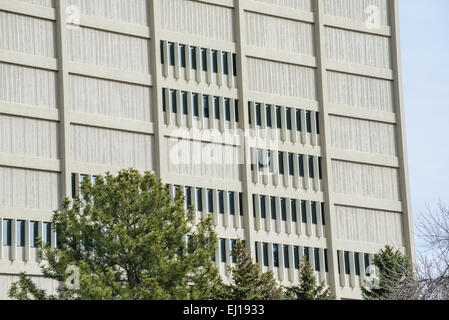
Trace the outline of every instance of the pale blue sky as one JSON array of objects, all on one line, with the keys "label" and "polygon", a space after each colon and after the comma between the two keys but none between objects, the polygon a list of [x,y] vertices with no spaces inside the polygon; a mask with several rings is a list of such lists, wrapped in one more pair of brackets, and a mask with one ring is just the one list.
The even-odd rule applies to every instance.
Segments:
[{"label": "pale blue sky", "polygon": [[435,207],[439,200],[449,204],[449,194],[448,190],[449,176],[449,31],[449,0],[399,0],[400,8],[400,20],[401,42],[406,125],[412,207],[416,223],[418,215],[425,213],[428,205]]}]

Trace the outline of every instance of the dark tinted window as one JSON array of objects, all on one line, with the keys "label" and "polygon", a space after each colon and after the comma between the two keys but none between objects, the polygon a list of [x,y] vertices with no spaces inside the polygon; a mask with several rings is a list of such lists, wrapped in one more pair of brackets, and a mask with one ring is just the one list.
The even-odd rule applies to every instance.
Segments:
[{"label": "dark tinted window", "polygon": [[185,45],[179,45],[179,63],[180,67],[186,68],[186,49]]},{"label": "dark tinted window", "polygon": [[191,69],[196,70],[197,68],[197,64],[196,49],[197,51],[196,47],[190,47],[190,65]]}]

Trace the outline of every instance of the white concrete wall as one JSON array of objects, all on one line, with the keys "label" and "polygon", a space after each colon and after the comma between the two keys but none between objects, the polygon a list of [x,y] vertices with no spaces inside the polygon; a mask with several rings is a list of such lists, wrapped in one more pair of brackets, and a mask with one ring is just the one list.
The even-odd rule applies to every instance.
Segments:
[{"label": "white concrete wall", "polygon": [[372,199],[391,200],[400,201],[400,194],[398,170],[396,168],[392,168],[370,165],[355,163],[340,161],[332,161],[332,170],[334,178],[333,192],[338,193]]},{"label": "white concrete wall", "polygon": [[363,120],[346,117],[332,116],[330,118],[331,142],[331,146],[335,148],[353,151],[380,154],[390,156],[397,156],[396,130],[396,126],[392,124],[373,121]]},{"label": "white concrete wall", "polygon": [[123,23],[142,25],[149,25],[149,13],[148,0],[72,0],[68,0],[68,4],[71,5],[77,6],[82,14],[98,17],[114,20]]},{"label": "white concrete wall", "polygon": [[88,113],[112,117],[148,121],[152,123],[153,119],[152,88],[145,86],[101,79],[76,75],[70,75],[69,82],[69,98],[71,109],[77,112]]},{"label": "white concrete wall", "polygon": [[57,101],[57,76],[56,72],[16,65],[3,63],[0,62],[0,83],[3,83],[0,87],[0,100],[15,103],[52,108],[56,108],[58,104]]},{"label": "white concrete wall", "polygon": [[316,100],[316,74],[315,69],[296,65],[277,62],[259,59],[248,58],[247,63],[248,80],[249,82],[248,86],[251,91],[267,93],[276,95],[294,97],[311,100]]},{"label": "white concrete wall", "polygon": [[58,208],[61,193],[60,188],[60,178],[58,173],[33,170],[4,167],[0,167],[0,207],[27,208],[54,210]]},{"label": "white concrete wall", "polygon": [[335,28],[328,28],[324,28],[326,32],[327,58],[345,63],[358,64],[382,68],[391,69],[392,65],[391,56],[391,51],[390,38],[388,37],[374,35]]},{"label": "white concrete wall", "polygon": [[381,245],[385,245],[404,246],[402,217],[402,213],[351,207],[340,206],[336,206],[335,210],[337,217],[337,235],[338,239],[347,240],[358,242],[375,243]]},{"label": "white concrete wall", "polygon": [[388,80],[379,79],[368,77],[335,72],[327,72],[328,96],[328,102],[334,104],[345,105],[353,107],[388,112],[395,112],[393,101],[393,83]]},{"label": "white concrete wall", "polygon": [[246,14],[246,44],[259,47],[295,53],[307,56],[314,56],[314,47],[313,24],[296,21],[248,12]]},{"label": "white concrete wall", "polygon": [[37,55],[49,57],[56,57],[55,38],[55,22],[47,20],[0,11],[0,49],[10,50],[33,55]]},{"label": "white concrete wall", "polygon": [[150,42],[146,39],[88,28],[80,27],[82,28],[70,30],[68,34],[69,46],[69,51],[71,60],[84,63],[143,73],[151,73],[151,67]]},{"label": "white concrete wall", "polygon": [[161,21],[161,29],[181,33],[185,33],[202,37],[206,37],[214,40],[235,41],[233,9],[200,2],[179,0],[165,0],[160,2],[160,15],[164,17]]},{"label": "white concrete wall", "polygon": [[362,22],[365,22],[372,12],[369,9],[370,6],[375,6],[378,10],[378,15],[381,25],[390,25],[389,20],[389,0],[324,0],[324,12],[326,15],[344,18]]},{"label": "white concrete wall", "polygon": [[56,159],[60,158],[59,151],[59,125],[57,122],[19,117],[0,114],[0,153],[5,153],[27,155],[37,157]]},{"label": "white concrete wall", "polygon": [[313,9],[313,1],[311,0],[255,0],[258,2],[283,7],[302,10],[307,11],[312,11]]},{"label": "white concrete wall", "polygon": [[140,134],[116,130],[107,129],[75,125],[71,125],[71,149],[72,159],[80,162],[102,164],[120,167],[133,167],[139,169],[151,170],[154,169],[154,139],[152,135]]}]

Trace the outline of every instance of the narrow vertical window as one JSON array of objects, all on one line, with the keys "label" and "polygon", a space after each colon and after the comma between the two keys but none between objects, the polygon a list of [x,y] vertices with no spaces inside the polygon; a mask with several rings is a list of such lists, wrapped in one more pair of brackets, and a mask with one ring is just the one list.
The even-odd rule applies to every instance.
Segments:
[{"label": "narrow vertical window", "polygon": [[[235,253],[236,246],[237,244],[237,240],[233,239],[231,241],[231,247],[232,259],[232,263],[236,263],[237,258],[234,253]],[[256,252],[257,254],[257,249]]]},{"label": "narrow vertical window", "polygon": [[207,49],[203,48],[199,49],[201,50],[201,59],[202,71],[207,71]]},{"label": "narrow vertical window", "polygon": [[223,73],[224,75],[228,75],[229,73],[228,58],[228,54],[227,52],[223,52],[222,55],[222,59]]},{"label": "narrow vertical window", "polygon": [[350,266],[349,253],[348,251],[344,251],[344,262],[345,270],[345,274],[349,275],[350,273]]},{"label": "narrow vertical window", "polygon": [[265,166],[263,154],[264,154],[262,149],[258,149],[258,154],[257,152],[258,160],[257,158],[258,164],[258,168],[260,172],[262,172]]},{"label": "narrow vertical window", "polygon": [[306,120],[307,132],[310,133],[312,132],[312,120],[311,111],[306,111]]},{"label": "narrow vertical window", "polygon": [[310,261],[310,248],[308,247],[304,247],[304,255],[306,260],[309,261]]},{"label": "narrow vertical window", "polygon": [[278,152],[278,164],[279,174],[283,175],[284,173],[284,152]]},{"label": "narrow vertical window", "polygon": [[208,208],[207,208],[209,213],[212,213],[213,211],[213,190],[209,189],[207,189],[207,202]]},{"label": "narrow vertical window", "polygon": [[182,111],[183,114],[186,115],[188,114],[188,109],[187,92],[182,92],[181,95]]},{"label": "narrow vertical window", "polygon": [[174,66],[175,64],[175,54],[174,43],[170,42],[168,44],[168,55],[169,65]]},{"label": "narrow vertical window", "polygon": [[282,128],[281,111],[281,108],[282,107],[278,106],[276,108],[276,114],[277,128],[280,129]]},{"label": "narrow vertical window", "polygon": [[239,202],[240,216],[243,216],[243,193],[239,193]]},{"label": "narrow vertical window", "polygon": [[251,102],[248,102],[248,116],[249,124],[252,124],[252,118],[251,113],[252,115],[251,110]]},{"label": "narrow vertical window", "polygon": [[370,268],[368,268],[370,265],[369,254],[365,253],[364,256],[365,271],[364,271],[366,276],[369,277],[371,275],[370,272]]},{"label": "narrow vertical window", "polygon": [[51,245],[51,223],[44,223],[43,226],[43,243],[49,245]]},{"label": "narrow vertical window", "polygon": [[290,269],[290,263],[289,254],[288,245],[283,245],[283,249],[284,263],[284,267],[288,269],[289,267]]},{"label": "narrow vertical window", "polygon": [[30,247],[35,248],[37,245],[38,233],[38,229],[39,223],[36,221],[31,221],[30,224]]},{"label": "narrow vertical window", "polygon": [[179,47],[179,63],[180,67],[185,68],[186,66],[186,46],[181,44],[177,47]]},{"label": "narrow vertical window", "polygon": [[265,196],[261,195],[260,197],[259,195],[259,204],[261,216],[262,219],[266,219],[266,209],[265,198],[266,200]]},{"label": "narrow vertical window", "polygon": [[301,110],[298,110],[297,108],[296,113],[296,130],[298,131],[302,131],[301,116]]},{"label": "narrow vertical window", "polygon": [[320,113],[316,112],[316,126],[317,134],[320,134],[320,129],[319,118],[319,114]]},{"label": "narrow vertical window", "polygon": [[238,100],[235,100],[235,121],[238,122],[239,122],[239,104]]},{"label": "narrow vertical window", "polygon": [[170,109],[172,113],[177,113],[177,106],[176,91],[174,90],[170,90]]},{"label": "narrow vertical window", "polygon": [[226,249],[226,239],[221,238],[220,241],[221,257],[221,262],[224,263],[226,262],[226,258],[227,254]]},{"label": "narrow vertical window", "polygon": [[300,267],[300,261],[299,252],[299,248],[298,246],[294,246],[294,265],[295,269],[299,269]]},{"label": "narrow vertical window", "polygon": [[274,152],[271,150],[267,150],[267,163],[269,168],[269,172],[272,173],[274,173],[275,168],[274,167]]},{"label": "narrow vertical window", "polygon": [[307,219],[306,206],[306,201],[302,200],[301,203],[301,215],[302,221],[303,223],[307,223]]},{"label": "narrow vertical window", "polygon": [[281,212],[281,216],[283,221],[286,221],[287,219],[287,207],[286,200],[285,198],[281,198],[280,200]]},{"label": "narrow vertical window", "polygon": [[4,219],[3,222],[3,246],[11,246],[12,231],[11,229],[12,225],[12,221],[9,219]]},{"label": "narrow vertical window", "polygon": [[325,272],[328,272],[329,271],[328,266],[328,250],[326,249],[324,249],[324,254],[325,268]]},{"label": "narrow vertical window", "polygon": [[192,93],[192,103],[193,111],[193,115],[197,117],[199,116],[199,107],[198,94],[196,93]]},{"label": "narrow vertical window", "polygon": [[230,99],[229,98],[225,98],[224,101],[225,120],[228,121],[232,120],[231,119]]},{"label": "narrow vertical window", "polygon": [[211,50],[212,66],[212,72],[217,73],[218,73],[218,51],[216,50]]},{"label": "narrow vertical window", "polygon": [[292,219],[293,222],[297,222],[297,216],[296,201],[295,199],[291,199],[290,202],[290,207],[291,211]]},{"label": "narrow vertical window", "polygon": [[217,193],[218,199],[218,210],[220,214],[224,214],[224,192],[221,190],[220,189]]},{"label": "narrow vertical window", "polygon": [[191,69],[196,70],[197,68],[197,61],[196,52],[197,48],[195,47],[190,47],[190,65]]},{"label": "narrow vertical window", "polygon": [[196,188],[196,209],[197,211],[201,212],[203,211],[202,194],[202,188]]},{"label": "narrow vertical window", "polygon": [[262,104],[258,103],[255,105],[256,113],[256,125],[261,126],[262,124],[261,109],[261,105]]},{"label": "narrow vertical window", "polygon": [[313,160],[313,156],[309,156],[308,158],[309,166],[309,178],[312,178],[312,180],[315,176],[314,171]]},{"label": "narrow vertical window", "polygon": [[230,191],[229,193],[228,191],[228,206],[230,215],[235,215],[235,205],[234,192]]},{"label": "narrow vertical window", "polygon": [[16,223],[16,245],[19,247],[24,247],[25,245],[25,221],[21,220],[17,220]]},{"label": "narrow vertical window", "polygon": [[360,254],[358,253],[354,253],[355,270],[355,274],[358,276],[360,276],[360,263],[359,258],[360,260]]},{"label": "narrow vertical window", "polygon": [[255,201],[256,195],[253,194],[252,197],[252,201],[253,213],[253,217],[256,217],[256,208]]},{"label": "narrow vertical window", "polygon": [[304,177],[304,156],[302,155],[298,155],[298,161],[299,175],[300,177]]},{"label": "narrow vertical window", "polygon": [[286,108],[286,122],[287,130],[292,130],[292,124],[291,126],[292,119],[291,115],[292,109],[290,108]]},{"label": "narrow vertical window", "polygon": [[272,128],[272,124],[271,109],[271,105],[266,105],[265,108],[266,115],[267,127],[268,127]]},{"label": "narrow vertical window", "polygon": [[207,95],[203,95],[203,114],[205,118],[209,118],[209,96]]},{"label": "narrow vertical window", "polygon": [[214,106],[214,115],[216,120],[219,120],[220,118],[220,110],[219,101],[219,97],[215,97],[213,98]]},{"label": "narrow vertical window", "polygon": [[73,173],[71,175],[71,190],[73,200],[75,197],[76,199],[76,175],[77,174]]},{"label": "narrow vertical window", "polygon": [[236,78],[237,74],[237,67],[236,54],[233,54],[233,74]]},{"label": "narrow vertical window", "polygon": [[315,271],[320,271],[321,268],[320,263],[319,254],[319,250],[318,248],[314,248],[314,257],[315,267]]},{"label": "narrow vertical window", "polygon": [[268,267],[269,264],[268,259],[269,261],[268,256],[268,243],[264,243],[262,244],[263,254],[263,265],[266,267]]},{"label": "narrow vertical window", "polygon": [[313,201],[311,203],[311,210],[312,220],[312,224],[317,224],[317,203]]},{"label": "narrow vertical window", "polygon": [[192,204],[191,191],[191,187],[186,187],[184,188],[185,202],[185,208],[188,209]]},{"label": "narrow vertical window", "polygon": [[165,64],[164,55],[164,42],[162,41],[160,41],[160,54],[161,64]]},{"label": "narrow vertical window", "polygon": [[288,156],[289,175],[292,176],[294,176],[294,155],[293,153],[289,153]]},{"label": "narrow vertical window", "polygon": [[274,267],[279,267],[279,245],[277,244],[273,244],[273,263]]},{"label": "narrow vertical window", "polygon": [[322,225],[325,225],[325,204],[323,203],[321,203],[321,207],[322,221]]},{"label": "narrow vertical window", "polygon": [[274,197],[270,197],[270,202],[271,219],[276,220],[276,198]]}]

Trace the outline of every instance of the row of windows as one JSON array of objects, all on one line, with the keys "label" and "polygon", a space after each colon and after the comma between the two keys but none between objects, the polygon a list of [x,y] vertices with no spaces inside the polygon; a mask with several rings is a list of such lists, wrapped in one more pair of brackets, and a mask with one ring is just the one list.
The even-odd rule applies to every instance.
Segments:
[{"label": "row of windows", "polygon": [[[298,164],[298,173],[299,177],[305,177],[305,163],[307,160],[308,172],[308,177],[313,179],[317,173],[320,180],[322,177],[322,158],[318,156],[318,172],[315,172],[314,161],[314,156],[310,156],[299,154],[269,150],[259,149],[252,149],[251,156],[252,156],[251,169],[253,172],[255,169],[255,164],[257,164],[258,171],[263,172],[266,167],[269,173],[275,173],[275,168],[280,175],[288,174],[293,177],[294,175],[295,160]],[[277,153],[278,160],[276,169],[274,158]],[[285,168],[285,160],[287,164],[287,168]]]},{"label": "row of windows", "polygon": [[[77,191],[83,181],[90,178],[93,185],[95,185],[95,184],[97,177],[98,176],[92,175],[80,174],[78,178],[76,173],[72,173],[71,176],[71,185],[72,191],[71,189],[72,197],[73,198],[75,198],[77,195],[78,191]],[[78,181],[76,180],[79,179]]]},{"label": "row of windows", "polygon": [[[192,205],[197,211],[202,212],[206,209],[210,213],[214,212],[214,203],[216,204],[218,214],[225,214],[225,202],[226,202],[229,214],[232,215],[238,214],[243,217],[243,194],[238,192],[208,189],[186,186],[182,188],[185,198],[185,207],[186,211]],[[80,184],[85,179],[91,179],[93,185],[95,185],[96,177],[83,174],[79,174],[79,182],[76,181],[77,177],[76,173],[72,173],[72,197],[75,198],[77,194],[76,186]],[[176,185],[173,190],[174,192],[181,187]],[[204,196],[206,208],[203,208],[203,198]],[[195,203],[193,203],[193,198],[195,198]],[[238,201],[238,205],[236,205],[236,201]]]},{"label": "row of windows", "polygon": [[[26,222],[23,220],[15,220],[15,239],[13,239],[13,219],[3,219],[3,227],[2,225],[3,237],[2,242],[3,246],[11,246],[14,242],[17,247],[24,247],[26,244]],[[29,224],[29,235],[28,233],[29,245],[31,247],[37,247],[37,239],[39,236],[39,221],[30,221]],[[43,222],[43,228],[42,241],[46,244],[51,244],[51,223]]]},{"label": "row of windows", "polygon": [[[290,261],[289,250],[289,246],[280,244],[272,244],[273,258],[273,267],[279,267],[280,263],[279,262],[279,251],[283,249],[283,257],[284,267],[287,269],[291,267],[292,262],[295,269],[299,269],[301,263],[300,258],[300,250],[303,250],[302,254],[305,260],[311,261],[313,257],[313,266],[316,271],[321,271],[321,268],[324,267],[325,272],[328,272],[328,266],[327,249],[324,249],[324,266],[321,266],[320,259],[320,249],[316,248],[293,246],[293,261]],[[269,266],[269,256],[268,243],[262,243],[262,255],[261,259],[264,266],[267,267]],[[256,262],[259,262],[259,257],[258,250],[256,250]]]},{"label": "row of windows", "polygon": [[[231,256],[231,262],[234,263],[236,262],[236,257],[231,254],[234,252],[237,242],[237,240],[235,239],[231,239],[231,240],[220,238],[219,242],[220,256],[220,260],[222,263],[226,263],[228,254]],[[229,241],[230,241],[230,252],[227,251],[226,242]]]},{"label": "row of windows", "polygon": [[[176,66],[176,50],[178,54],[178,63],[180,67],[185,68],[188,62],[187,59],[188,58],[191,69],[195,70],[199,69],[206,72],[209,70],[214,73],[219,73],[219,60],[221,64],[221,72],[225,75],[232,74],[237,77],[236,54],[233,53],[183,44],[179,44],[172,42],[167,42],[167,56],[168,64],[172,66]],[[165,65],[164,52],[164,48],[165,42],[161,40],[161,63]]]},{"label": "row of windows", "polygon": [[[354,257],[355,275],[360,276],[364,272],[366,276],[370,276],[369,268],[368,268],[371,264],[370,258],[368,253],[362,253],[354,252]],[[343,251],[344,271],[346,275],[350,275],[350,252],[346,251]],[[363,260],[365,266],[365,270],[362,270],[360,263],[360,259],[364,259]],[[341,275],[342,270],[341,269],[340,263],[340,259],[337,259],[338,263],[338,271]],[[339,251],[337,251],[338,255],[342,253]]]},{"label": "row of windows", "polygon": [[[259,126],[265,125],[270,128],[282,129],[282,113],[285,113],[286,130],[296,130],[300,132],[305,129],[308,133],[312,133],[312,122],[315,121],[316,129],[316,133],[320,134],[319,119],[319,113],[317,112],[287,107],[277,106],[267,104],[248,102],[249,118],[250,125],[255,117],[255,124]],[[305,119],[305,128],[303,128],[303,116]],[[254,103],[254,111],[251,110]]]},{"label": "row of windows", "polygon": [[[173,113],[179,113],[186,115],[191,114],[196,117],[200,116],[200,111],[203,117],[207,118],[212,117],[217,120],[221,120],[221,104],[224,110],[223,112],[225,121],[231,121],[231,112],[234,107],[234,119],[237,123],[239,120],[239,114],[238,110],[239,104],[238,100],[224,97],[214,96],[177,90],[162,88],[162,99],[163,111],[166,112],[168,108]],[[190,102],[190,111],[189,108],[189,100]]]},{"label": "row of windows", "polygon": [[[292,222],[311,223],[317,225],[318,223],[318,211],[320,208],[322,225],[325,225],[325,216],[324,203],[312,201],[310,203],[311,221],[308,221],[307,214],[307,201],[303,200],[280,198],[279,203],[280,217],[283,221],[287,221],[287,209],[289,206]],[[276,197],[272,197],[263,195],[253,195],[253,215],[259,214],[261,219],[266,219],[268,214],[272,220],[276,220],[278,213],[276,207]],[[256,200],[258,203],[259,213],[256,212]]]},{"label": "row of windows", "polygon": [[[243,217],[243,194],[238,192],[199,188],[186,186],[182,188],[185,197],[185,208],[187,209],[192,205],[197,212],[202,212],[206,209],[207,212],[212,213],[214,212],[214,203],[216,206],[218,214],[225,214],[225,202],[227,205],[229,215],[234,215],[238,214]],[[174,186],[175,190],[181,188],[180,186]],[[203,206],[203,196],[205,201],[205,208]],[[236,201],[238,201],[238,207],[237,209]],[[195,196],[195,201],[192,200]]]}]

